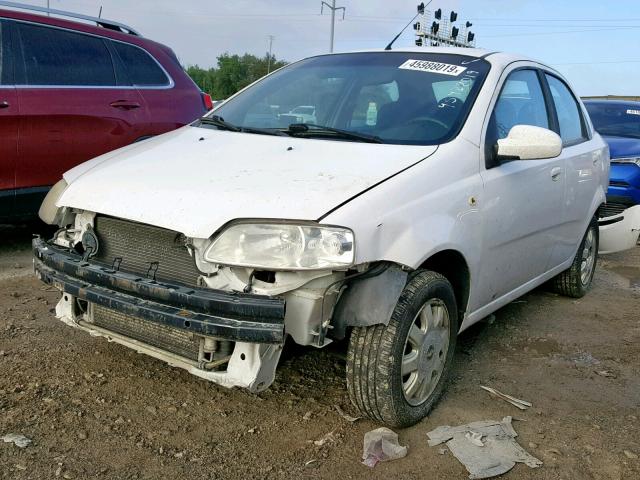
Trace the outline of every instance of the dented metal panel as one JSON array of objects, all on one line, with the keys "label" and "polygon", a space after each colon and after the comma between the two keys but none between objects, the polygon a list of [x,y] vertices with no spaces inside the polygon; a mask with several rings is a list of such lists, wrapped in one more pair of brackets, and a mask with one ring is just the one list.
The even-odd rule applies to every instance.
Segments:
[{"label": "dented metal panel", "polygon": [[340,298],[333,317],[333,329],[331,336],[337,338],[344,338],[346,326],[369,326],[379,324],[387,325],[398,300],[407,282],[408,273],[395,265],[391,265],[381,273],[369,278],[357,278],[348,283],[346,289]]},{"label": "dented metal panel", "polygon": [[92,160],[90,170],[80,167],[65,174],[69,186],[59,200],[58,205],[70,206],[178,231],[189,237],[207,238],[229,221],[239,217],[252,218],[282,218],[314,220],[357,194],[428,156],[437,149],[432,146],[397,146],[261,135],[186,127],[143,143],[140,148],[123,150],[119,156],[106,155],[111,161]]}]

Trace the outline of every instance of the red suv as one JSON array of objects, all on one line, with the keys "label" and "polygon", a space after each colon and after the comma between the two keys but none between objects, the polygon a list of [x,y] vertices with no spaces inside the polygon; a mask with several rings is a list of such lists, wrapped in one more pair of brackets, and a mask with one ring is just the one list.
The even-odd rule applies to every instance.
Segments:
[{"label": "red suv", "polygon": [[29,217],[36,213],[43,198],[51,186],[60,179],[63,172],[82,162],[119,147],[178,128],[203,115],[211,106],[211,99],[199,89],[184,71],[170,48],[140,36],[136,31],[125,25],[99,18],[0,1],[0,6],[10,6],[81,19],[91,24],[11,10],[0,10],[0,221],[13,221]]}]

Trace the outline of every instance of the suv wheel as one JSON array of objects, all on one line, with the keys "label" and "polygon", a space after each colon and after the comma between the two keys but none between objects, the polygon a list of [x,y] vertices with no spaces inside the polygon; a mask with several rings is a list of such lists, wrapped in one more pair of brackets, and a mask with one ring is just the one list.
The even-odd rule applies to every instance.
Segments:
[{"label": "suv wheel", "polygon": [[444,276],[431,271],[419,271],[412,276],[402,293],[388,324],[354,328],[351,335],[347,363],[347,387],[352,402],[362,414],[393,427],[406,427],[416,423],[426,416],[435,404],[443,391],[452,363],[458,331],[458,316],[453,288]]},{"label": "suv wheel", "polygon": [[599,241],[599,229],[596,217],[593,217],[579,247],[571,267],[567,270],[561,273],[552,280],[552,290],[562,295],[575,298],[582,298],[587,292],[591,286],[596,267]]}]

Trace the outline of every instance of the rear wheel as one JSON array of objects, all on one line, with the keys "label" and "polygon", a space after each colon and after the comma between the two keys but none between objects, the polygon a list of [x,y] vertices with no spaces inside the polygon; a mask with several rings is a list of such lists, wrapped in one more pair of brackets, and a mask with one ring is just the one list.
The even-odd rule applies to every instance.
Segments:
[{"label": "rear wheel", "polygon": [[351,400],[362,414],[393,427],[405,427],[416,423],[426,416],[440,397],[450,370],[455,348],[458,327],[456,303],[453,290],[450,284],[441,274],[422,270],[413,275],[404,289],[388,324],[354,328],[351,336],[347,365],[347,386]]},{"label": "rear wheel", "polygon": [[554,278],[551,284],[553,291],[562,295],[574,298],[580,298],[584,296],[591,287],[594,274],[597,262],[597,256],[599,241],[599,230],[597,220],[594,216],[591,221],[579,247],[571,267]]}]

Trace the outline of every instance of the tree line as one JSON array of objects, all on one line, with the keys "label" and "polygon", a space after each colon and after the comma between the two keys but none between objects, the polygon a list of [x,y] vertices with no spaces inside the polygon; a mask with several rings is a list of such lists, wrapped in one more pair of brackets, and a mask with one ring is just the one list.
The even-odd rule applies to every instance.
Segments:
[{"label": "tree line", "polygon": [[267,74],[270,66],[270,72],[287,64],[287,61],[277,60],[273,54],[269,60],[269,54],[259,57],[250,54],[238,55],[231,55],[227,53],[217,56],[217,66],[205,70],[197,65],[187,66],[186,71],[202,91],[210,94],[215,101],[226,98],[258,79]]}]

